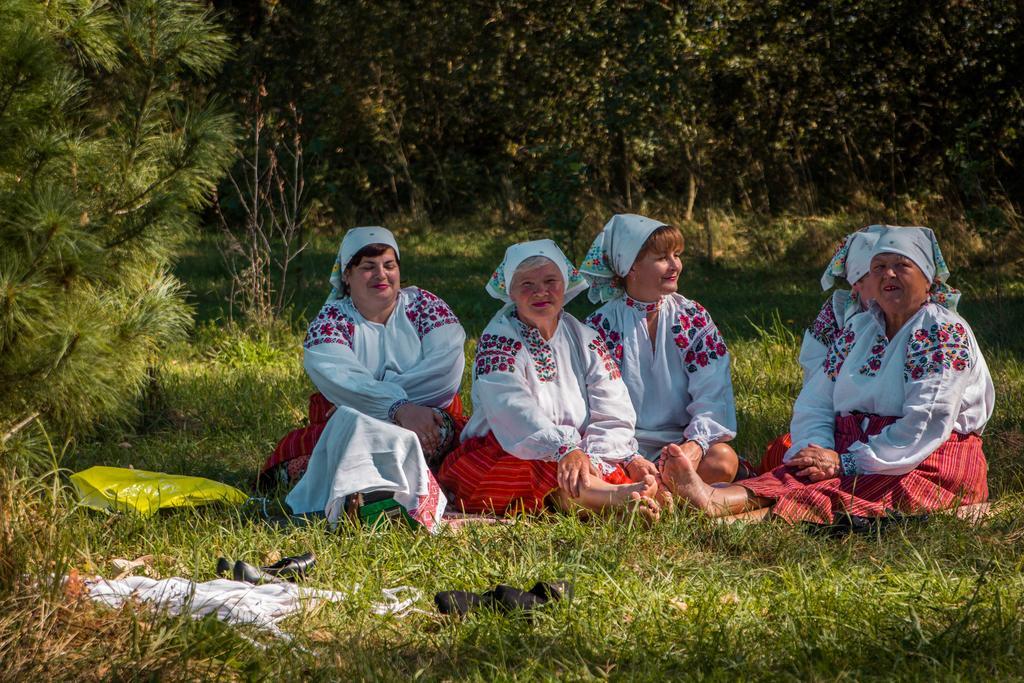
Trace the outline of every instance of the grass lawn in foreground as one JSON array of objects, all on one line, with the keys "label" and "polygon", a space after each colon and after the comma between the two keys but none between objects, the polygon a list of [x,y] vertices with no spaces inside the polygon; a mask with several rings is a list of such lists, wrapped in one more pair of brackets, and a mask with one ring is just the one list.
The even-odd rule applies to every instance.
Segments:
[{"label": "grass lawn in foreground", "polygon": [[[551,515],[432,536],[401,527],[378,530],[343,526],[333,533],[320,526],[279,531],[250,521],[242,512],[223,508],[179,511],[145,520],[78,510],[62,513],[75,532],[74,562],[81,570],[114,576],[111,560],[152,554],[157,574],[211,580],[217,555],[257,561],[312,549],[320,560],[308,585],[350,592],[350,599],[283,622],[291,643],[255,635],[260,646],[218,622],[165,618],[155,627],[143,611],[112,615],[80,658],[102,664],[101,677],[391,680],[663,679],[1000,679],[1024,677],[1024,520],[1024,345],[1018,328],[1024,319],[1024,285],[959,271],[952,283],[965,291],[961,312],[973,326],[997,385],[997,411],[984,436],[995,512],[978,527],[946,515],[890,528],[880,535],[832,539],[779,523],[721,526],[693,514],[676,515],[649,529],[634,523]],[[146,433],[112,433],[78,448],[60,463],[72,470],[103,464],[206,476],[245,489],[279,437],[302,423],[311,386],[300,366],[304,323],[322,304],[337,242],[321,239],[305,260],[310,285],[295,295],[291,332],[241,336],[219,314],[226,289],[212,245],[197,241],[178,271],[197,297],[199,324],[191,343],[175,348],[160,372],[162,409]],[[822,304],[817,270],[711,268],[689,260],[684,267],[681,291],[705,305],[724,332],[732,354],[741,454],[756,462],[768,441],[786,430],[800,381],[797,353],[802,329]],[[482,287],[508,242],[505,238],[401,234],[403,281],[432,290],[450,303],[468,330],[467,359],[472,359],[476,339],[498,305]],[[528,589],[538,578],[574,581],[576,599],[544,611],[531,620],[482,611],[459,623],[416,612],[401,620],[369,613],[382,588],[409,584],[423,593],[417,607],[432,613],[432,593],[448,589],[486,590],[501,582]],[[590,311],[582,295],[570,308],[579,316]],[[471,361],[462,397],[468,405]]]}]

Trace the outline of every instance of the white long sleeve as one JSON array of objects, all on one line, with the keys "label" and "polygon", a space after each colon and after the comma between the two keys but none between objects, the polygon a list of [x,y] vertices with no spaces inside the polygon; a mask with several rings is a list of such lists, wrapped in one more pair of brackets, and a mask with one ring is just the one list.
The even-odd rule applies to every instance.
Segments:
[{"label": "white long sleeve", "polygon": [[459,390],[465,366],[465,332],[446,303],[426,290],[418,290],[417,295],[407,310],[409,318],[415,328],[421,344],[419,360],[412,366],[399,372],[390,368],[385,371],[383,380],[397,383],[406,393],[407,400],[418,405],[445,407],[449,405]]},{"label": "white long sleeve", "polygon": [[479,376],[474,381],[474,386],[480,386],[478,398],[474,403],[474,411],[482,411],[489,416],[488,423],[495,437],[504,450],[522,459],[537,460],[558,460],[567,453],[579,447],[582,440],[579,432],[574,426],[557,424],[540,408],[520,375],[504,372],[496,372]]},{"label": "white long sleeve", "polygon": [[[514,317],[514,311],[507,310],[498,314],[488,325],[478,343],[472,393],[474,412],[462,435],[463,439],[483,436],[490,431],[505,451],[519,458],[556,461],[575,448],[580,448],[595,460],[622,461],[637,452],[633,434],[633,413],[625,387],[612,373],[618,374],[613,362],[600,354],[594,335],[572,316],[563,313],[553,337],[549,341]],[[594,348],[583,348],[594,341]]]},{"label": "white long sleeve", "polygon": [[786,461],[810,443],[834,448],[833,426],[835,415],[872,414],[897,419],[865,442],[854,443],[841,457],[844,473],[901,475],[912,470],[940,446],[954,430],[960,433],[981,433],[991,415],[995,396],[990,374],[970,327],[957,315],[934,303],[924,305],[891,339],[886,338],[884,318],[877,307],[852,317],[826,354],[822,367],[806,384],[795,405],[792,426],[793,444],[786,455]]},{"label": "white long sleeve", "polygon": [[593,330],[580,327],[580,336],[584,337],[582,346],[586,364],[586,394],[589,410],[589,422],[584,432],[581,447],[586,454],[610,462],[619,462],[630,459],[637,453],[637,443],[635,437],[635,426],[636,416],[626,387],[621,378],[620,372],[601,340]]},{"label": "white long sleeve", "polygon": [[689,379],[688,388],[690,399],[686,407],[690,419],[684,431],[685,439],[699,442],[705,449],[717,442],[731,440],[736,434],[736,420],[730,370],[730,357],[726,346],[716,326],[709,316],[705,316],[708,323],[692,341],[683,358]]},{"label": "white long sleeve", "polygon": [[823,361],[805,383],[794,405],[790,429],[792,445],[783,458],[786,463],[801,449],[812,444],[831,449],[835,447],[834,429],[836,412],[834,406],[835,378],[845,362],[855,336],[852,330],[845,330],[833,342],[826,351]]},{"label": "white long sleeve", "polygon": [[384,420],[388,419],[390,410],[399,402],[406,401],[437,407],[446,407],[457,392],[465,362],[463,348],[465,334],[450,308],[434,295],[416,288],[406,288],[400,294],[400,300],[386,324],[366,322],[349,299],[329,301],[310,324],[304,345],[304,367],[317,388],[335,405],[349,407],[367,415]]},{"label": "white long sleeve", "polygon": [[[878,434],[850,447],[843,465],[848,474],[856,473],[897,475],[909,472],[948,439],[955,428],[966,397],[987,403],[989,416],[994,398],[994,389],[989,394],[987,400],[978,396],[970,396],[973,387],[979,384],[991,389],[991,381],[983,358],[977,349],[977,343],[967,326],[959,322],[933,322],[928,315],[911,334],[906,345],[906,359],[904,364],[905,394],[902,416]],[[973,431],[982,431],[984,423],[973,426]]]},{"label": "white long sleeve", "polygon": [[522,459],[541,460],[558,460],[573,449],[578,448],[582,439],[574,420],[555,421],[557,417],[571,417],[572,413],[580,413],[584,405],[581,395],[573,411],[571,394],[565,406],[570,415],[558,415],[544,409],[534,389],[539,382],[529,374],[533,360],[511,324],[488,325],[488,329],[497,328],[492,332],[485,332],[478,341],[472,393],[475,414],[466,430],[472,433],[476,424],[484,422],[505,451]]},{"label": "white long sleeve", "polygon": [[805,331],[799,355],[799,362],[803,371],[803,383],[805,384],[821,369],[827,350],[845,326],[847,309],[850,301],[850,293],[845,290],[837,290],[826,299],[811,326]]},{"label": "white long sleeve", "polygon": [[308,334],[303,360],[304,368],[318,390],[334,405],[349,407],[381,420],[387,420],[390,408],[397,402],[408,399],[405,390],[396,382],[375,379],[369,368],[356,356],[351,347],[352,341],[350,336],[340,333],[328,338],[332,341],[315,341],[312,346]]},{"label": "white long sleeve", "polygon": [[[587,324],[599,334],[609,354],[619,367],[636,414],[636,436],[641,449],[648,458],[655,459],[664,445],[686,439],[698,440],[704,447],[734,438],[736,434],[736,419],[728,350],[716,325],[703,307],[679,294],[672,294],[651,303],[638,302],[627,296],[608,302],[587,318]],[[660,311],[654,339],[649,335],[645,316],[654,310]]]}]

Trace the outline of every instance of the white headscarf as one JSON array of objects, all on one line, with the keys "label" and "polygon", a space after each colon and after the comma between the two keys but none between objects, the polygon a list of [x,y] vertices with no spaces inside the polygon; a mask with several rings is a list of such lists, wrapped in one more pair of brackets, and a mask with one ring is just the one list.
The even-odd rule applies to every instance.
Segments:
[{"label": "white headscarf", "polygon": [[543,256],[552,261],[561,271],[565,284],[565,305],[587,287],[587,283],[555,242],[549,239],[544,239],[515,244],[507,248],[503,261],[493,273],[485,288],[491,296],[506,303],[512,303],[508,292],[516,270],[523,261],[534,256]]},{"label": "white headscarf", "polygon": [[946,284],[950,272],[933,231],[926,227],[913,227],[885,226],[885,230],[879,237],[872,252],[872,257],[884,253],[893,253],[907,257],[916,264],[932,284],[929,295],[932,302],[937,303],[955,312],[961,297],[960,292]]},{"label": "white headscarf", "polygon": [[349,229],[344,236],[330,276],[330,282],[333,288],[328,300],[340,299],[344,297],[344,286],[342,275],[356,253],[365,247],[372,244],[380,244],[388,246],[394,250],[396,258],[400,260],[400,252],[396,241],[393,235],[388,229],[377,226],[370,227],[358,227]]},{"label": "white headscarf", "polygon": [[880,236],[891,226],[877,225],[872,225],[846,236],[836,251],[821,277],[821,285],[823,290],[827,290],[834,286],[837,276],[846,279],[849,284],[853,285],[869,272],[874,247]]},{"label": "white headscarf", "polygon": [[909,227],[887,226],[888,228],[878,240],[872,256],[883,253],[895,253],[909,258],[920,268],[930,282],[936,281],[943,282],[947,279],[950,273],[943,258],[933,231],[926,227]]},{"label": "white headscarf", "polygon": [[592,303],[603,303],[623,295],[623,289],[613,285],[614,276],[625,277],[632,267],[643,245],[653,232],[662,227],[668,227],[663,223],[637,214],[617,214],[610,219],[595,239],[587,253],[579,269],[590,285],[588,297]]}]

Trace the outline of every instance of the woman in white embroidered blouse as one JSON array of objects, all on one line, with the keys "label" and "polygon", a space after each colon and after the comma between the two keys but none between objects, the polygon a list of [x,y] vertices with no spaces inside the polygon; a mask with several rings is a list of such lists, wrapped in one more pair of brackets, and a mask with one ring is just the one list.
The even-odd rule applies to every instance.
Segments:
[{"label": "woman in white embroidered blouse", "polygon": [[820,280],[823,291],[827,291],[834,286],[838,278],[846,280],[851,286],[851,290],[837,289],[826,299],[813,323],[805,332],[800,351],[799,361],[803,371],[804,384],[820,369],[827,351],[852,316],[865,310],[876,297],[875,280],[867,277],[873,250],[879,236],[889,226],[871,225],[845,237],[832,257]]},{"label": "woman in white embroidered blouse", "polygon": [[714,516],[772,507],[772,513],[785,519],[830,523],[845,516],[880,517],[892,511],[915,514],[987,501],[987,470],[980,435],[992,413],[995,389],[971,327],[958,315],[935,302],[931,291],[937,272],[947,270],[932,231],[925,228],[891,228],[882,232],[873,250],[870,273],[879,294],[869,311],[852,317],[829,349],[820,370],[806,383],[795,405],[792,426],[793,443],[782,465],[760,476],[729,487],[709,487],[698,479],[686,458],[674,454],[669,460],[677,493]]},{"label": "woman in white embroidered blouse", "polygon": [[564,303],[587,287],[585,282],[551,239],[512,245],[486,287],[489,294],[507,303],[488,324],[477,346],[472,395],[474,413],[462,434],[462,446],[446,458],[438,478],[453,495],[455,505],[467,511],[535,511],[550,503],[562,509],[578,506],[595,511],[620,506],[635,501],[643,514],[654,519],[659,507],[648,497],[656,490],[653,476],[633,484],[620,465],[637,455],[633,409],[617,368],[595,333],[563,310]]},{"label": "woman in white embroidered blouse", "polygon": [[614,215],[595,240],[579,270],[590,283],[590,301],[607,302],[587,318],[587,324],[597,331],[620,369],[637,416],[637,439],[644,458],[629,462],[626,470],[635,480],[646,474],[657,474],[656,462],[666,444],[677,443],[703,480],[709,483],[734,481],[740,460],[728,442],[736,436],[736,420],[728,350],[718,329],[708,312],[700,305],[677,292],[683,238],[677,229],[654,220],[633,214]]},{"label": "woman in white embroidered blouse", "polygon": [[[837,289],[827,298],[810,328],[805,331],[799,358],[805,384],[819,373],[828,350],[841,335],[848,321],[855,315],[864,312],[877,296],[877,279],[868,277],[872,255],[879,238],[884,233],[901,229],[901,226],[871,225],[848,235],[838,247],[821,278],[822,289],[827,290],[835,284],[837,278],[845,279],[851,286],[851,290]],[[935,244],[935,259],[937,267],[930,292],[930,300],[955,312],[961,294],[944,283],[950,274],[937,244]],[[792,445],[791,434],[787,433],[774,440],[766,449],[759,467],[760,472],[767,472],[781,464],[786,453]],[[909,230],[921,230],[917,226]]]},{"label": "woman in white embroidered blouse", "polygon": [[[874,280],[867,277],[872,252],[879,235],[887,226],[872,225],[846,236],[835,251],[820,280],[822,289],[826,291],[834,286],[837,278],[845,279],[851,284],[851,290],[837,289],[826,299],[811,326],[805,330],[799,356],[804,384],[820,369],[827,350],[842,331],[847,320],[857,313],[863,312],[875,297]],[[774,440],[767,446],[758,468],[761,473],[769,471],[781,464],[786,453],[792,444],[791,435],[787,432]]]},{"label": "woman in white embroidered blouse", "polygon": [[317,442],[306,471],[285,501],[295,513],[323,511],[332,522],[340,515],[346,496],[359,492],[390,491],[414,518],[433,530],[447,503],[426,461],[453,446],[461,415],[453,410],[464,367],[464,330],[448,304],[430,292],[414,287],[400,288],[400,252],[392,234],[382,227],[355,228],[346,232],[331,278],[333,292],[309,327],[304,345],[304,367],[318,389],[337,408]]}]

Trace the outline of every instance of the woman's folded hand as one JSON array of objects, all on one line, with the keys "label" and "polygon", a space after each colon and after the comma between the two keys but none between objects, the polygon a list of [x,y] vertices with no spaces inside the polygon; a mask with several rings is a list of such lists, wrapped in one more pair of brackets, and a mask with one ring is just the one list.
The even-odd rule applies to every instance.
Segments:
[{"label": "woman's folded hand", "polygon": [[434,453],[440,447],[440,427],[443,422],[441,415],[432,408],[408,403],[399,408],[395,414],[395,421],[398,425],[415,433],[419,439],[421,446],[426,454]]},{"label": "woman's folded hand", "polygon": [[805,477],[815,482],[838,477],[841,473],[841,465],[839,455],[836,451],[816,445],[812,443],[800,450],[787,464],[790,469],[795,471],[796,476]]}]

